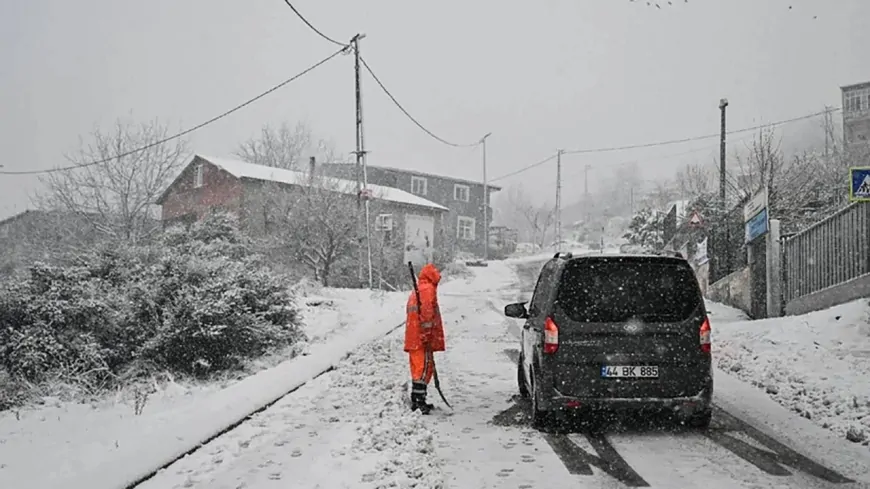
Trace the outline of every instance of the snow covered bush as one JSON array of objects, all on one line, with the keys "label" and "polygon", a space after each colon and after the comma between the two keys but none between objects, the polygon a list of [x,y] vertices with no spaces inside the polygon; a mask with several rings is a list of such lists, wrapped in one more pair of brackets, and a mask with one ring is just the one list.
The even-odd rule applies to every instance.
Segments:
[{"label": "snow covered bush", "polygon": [[260,356],[269,350],[289,346],[303,338],[294,296],[285,281],[271,273],[230,217],[216,214],[188,229],[169,229],[157,244],[108,247],[83,253],[59,266],[33,265],[26,276],[0,285],[0,363],[12,381],[23,381],[35,384],[56,380],[86,386],[88,391],[97,392],[133,372],[171,371],[201,376],[241,366],[243,359]]},{"label": "snow covered bush", "polygon": [[623,237],[632,245],[640,246],[644,248],[655,249],[661,248],[664,244],[663,238],[664,224],[664,214],[653,209],[649,208],[644,208],[637,213],[632,219],[628,227],[628,230]]}]

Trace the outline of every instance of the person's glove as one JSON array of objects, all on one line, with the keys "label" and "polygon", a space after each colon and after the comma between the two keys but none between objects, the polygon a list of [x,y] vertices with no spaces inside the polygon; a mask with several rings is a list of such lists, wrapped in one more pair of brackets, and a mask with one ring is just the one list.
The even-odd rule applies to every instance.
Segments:
[{"label": "person's glove", "polygon": [[422,329],[420,337],[421,338],[421,342],[424,347],[428,347],[430,345],[431,339],[431,332],[427,329]]}]

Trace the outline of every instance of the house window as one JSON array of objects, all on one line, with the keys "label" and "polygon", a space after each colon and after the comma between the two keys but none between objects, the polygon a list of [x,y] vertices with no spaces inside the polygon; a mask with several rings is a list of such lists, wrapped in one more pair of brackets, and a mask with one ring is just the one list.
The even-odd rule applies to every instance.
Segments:
[{"label": "house window", "polygon": [[471,241],[475,239],[475,219],[469,217],[459,216],[458,219],[457,231],[457,235],[458,239],[464,240]]},{"label": "house window", "polygon": [[454,184],[454,199],[460,201],[468,202],[470,193],[470,187],[466,185],[458,184]]},{"label": "house window", "polygon": [[393,228],[393,218],[392,214],[381,214],[376,217],[375,224],[375,229],[378,231],[391,231]]},{"label": "house window", "polygon": [[870,109],[870,89],[859,89],[844,94],[844,111],[848,113],[851,112],[858,112]]},{"label": "house window", "polygon": [[203,165],[200,163],[195,166],[194,171],[194,188],[199,188],[203,186]]},{"label": "house window", "polygon": [[411,192],[414,194],[424,196],[427,194],[427,179],[423,177],[411,176]]}]

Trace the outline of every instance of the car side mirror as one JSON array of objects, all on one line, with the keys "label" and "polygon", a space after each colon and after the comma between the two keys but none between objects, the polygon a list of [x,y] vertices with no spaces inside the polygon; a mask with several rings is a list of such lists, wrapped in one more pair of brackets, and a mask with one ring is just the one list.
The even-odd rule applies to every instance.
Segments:
[{"label": "car side mirror", "polygon": [[513,303],[505,306],[504,311],[505,316],[513,318],[524,319],[528,318],[529,315],[524,303]]}]

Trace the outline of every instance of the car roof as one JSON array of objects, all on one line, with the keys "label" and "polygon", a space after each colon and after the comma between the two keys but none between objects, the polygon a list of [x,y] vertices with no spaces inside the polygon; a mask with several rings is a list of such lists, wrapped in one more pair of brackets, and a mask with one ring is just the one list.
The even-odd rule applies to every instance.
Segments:
[{"label": "car roof", "polygon": [[598,253],[583,253],[583,254],[561,257],[554,257],[553,260],[562,260],[566,262],[572,262],[592,260],[600,260],[617,261],[621,258],[626,258],[632,260],[656,261],[667,262],[686,262],[684,258],[675,255],[654,253],[610,253],[606,254]]}]

